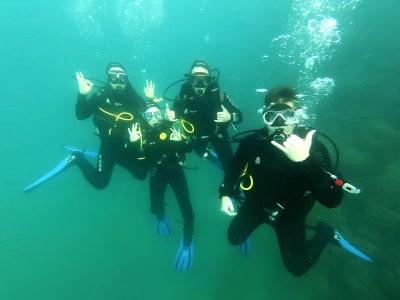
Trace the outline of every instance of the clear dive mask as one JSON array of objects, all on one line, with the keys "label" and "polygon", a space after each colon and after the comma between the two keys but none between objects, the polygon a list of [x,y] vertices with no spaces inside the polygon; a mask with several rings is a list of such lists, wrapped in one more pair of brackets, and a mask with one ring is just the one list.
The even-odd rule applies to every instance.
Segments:
[{"label": "clear dive mask", "polygon": [[[296,110],[286,105],[273,105],[276,106],[280,106],[278,107],[273,107],[263,112],[263,120],[266,125],[274,127],[286,126],[295,125],[299,123],[299,118],[296,112]],[[284,109],[275,110],[279,108],[283,108]]]},{"label": "clear dive mask", "polygon": [[196,88],[205,88],[211,84],[211,80],[210,80],[209,76],[191,76],[190,82],[193,87]]},{"label": "clear dive mask", "polygon": [[198,72],[194,73],[190,76],[190,82],[192,86],[192,87],[198,96],[202,96],[204,95],[207,88],[211,83],[211,79],[208,73]]},{"label": "clear dive mask", "polygon": [[146,121],[151,121],[153,118],[158,121],[161,121],[163,118],[161,111],[157,110],[158,111],[148,111],[143,113],[143,115]]},{"label": "clear dive mask", "polygon": [[118,84],[125,85],[127,82],[128,81],[128,77],[126,73],[122,72],[113,72],[113,71],[108,73],[108,81],[113,84]]}]

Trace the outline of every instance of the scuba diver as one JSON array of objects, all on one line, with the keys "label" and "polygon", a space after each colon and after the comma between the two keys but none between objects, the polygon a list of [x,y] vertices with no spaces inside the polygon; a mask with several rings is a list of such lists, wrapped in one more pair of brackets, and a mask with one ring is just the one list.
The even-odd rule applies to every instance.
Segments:
[{"label": "scuba diver", "polygon": [[158,105],[153,102],[148,102],[143,114],[144,123],[135,123],[129,131],[131,143],[136,146],[139,151],[141,151],[149,169],[150,183],[150,192],[151,210],[152,214],[156,216],[158,234],[163,237],[170,235],[170,227],[167,219],[165,215],[165,193],[168,185],[170,185],[176,197],[183,219],[183,233],[175,260],[174,267],[175,271],[185,271],[191,268],[193,261],[193,231],[194,215],[189,193],[186,177],[182,166],[185,160],[185,153],[190,152],[191,148],[187,139],[175,125],[180,124],[180,122],[173,123],[163,119],[163,115]]},{"label": "scuba diver", "polygon": [[[299,125],[299,115],[295,108],[296,102],[296,90],[285,85],[271,89],[266,95],[262,115],[265,126],[242,139],[234,156],[229,170],[219,188],[222,212],[234,217],[228,229],[229,242],[234,245],[242,245],[246,243],[251,233],[263,223],[271,225],[276,233],[283,262],[287,270],[295,276],[301,276],[315,264],[328,242],[339,245],[368,261],[372,260],[353,247],[342,237],[338,231],[323,222],[317,222],[314,235],[310,240],[306,240],[306,218],[316,201],[328,208],[335,208],[341,203],[344,191],[359,193],[360,191],[336,175],[332,173],[329,151],[317,138],[316,130]],[[237,206],[234,201],[242,191],[245,199]]]},{"label": "scuba diver", "polygon": [[[147,170],[144,160],[134,159],[131,157],[139,157],[141,153],[135,153],[129,142],[129,130],[134,122],[139,121],[141,117],[141,110],[146,106],[146,102],[135,90],[132,86],[128,78],[125,68],[119,63],[112,62],[106,66],[107,84],[94,93],[87,100],[87,95],[91,92],[94,85],[90,80],[85,78],[82,72],[77,72],[76,76],[79,86],[79,92],[77,97],[76,110],[76,115],[79,120],[83,120],[93,115],[93,121],[96,127],[101,143],[97,158],[97,167],[92,166],[84,156],[83,151],[76,151],[72,153],[70,163],[78,165],[84,176],[92,185],[98,189],[104,189],[109,183],[114,165],[118,164],[124,167],[136,178],[142,180],[146,178]],[[154,86],[152,82],[148,82],[144,91],[147,98],[156,101],[157,99],[154,95]]]},{"label": "scuba diver", "polygon": [[[83,150],[69,145],[64,145],[65,148],[71,151],[57,166],[23,189],[24,192],[30,192],[35,188],[73,165],[78,165],[87,180],[96,188],[103,189],[108,185],[115,162],[124,167],[138,179],[145,179],[147,171],[143,161],[131,159],[135,155],[129,147],[129,135],[128,131],[133,123],[141,118],[141,110],[146,103],[133,88],[129,81],[125,69],[121,64],[113,62],[106,66],[107,83],[96,79],[91,79],[105,85],[87,99],[88,94],[92,91],[94,84],[79,71],[73,76],[78,81],[79,89],[76,106],[76,116],[80,121],[93,115],[93,120],[101,141],[100,151],[96,152]],[[154,93],[155,85],[147,80],[144,90],[145,96],[155,102],[163,100],[155,97]],[[97,157],[97,168],[93,167],[84,156]]]},{"label": "scuba diver", "polygon": [[211,70],[206,62],[202,60],[195,60],[189,71],[188,78],[182,85],[179,94],[174,101],[172,111],[167,104],[166,111],[166,118],[171,121],[182,119],[193,125],[193,129],[190,136],[191,144],[195,153],[204,158],[210,160],[220,167],[225,171],[233,156],[233,152],[229,140],[228,129],[229,125],[239,124],[242,120],[242,114],[238,107],[234,104],[226,93],[220,91],[218,81],[218,77],[211,76]]}]

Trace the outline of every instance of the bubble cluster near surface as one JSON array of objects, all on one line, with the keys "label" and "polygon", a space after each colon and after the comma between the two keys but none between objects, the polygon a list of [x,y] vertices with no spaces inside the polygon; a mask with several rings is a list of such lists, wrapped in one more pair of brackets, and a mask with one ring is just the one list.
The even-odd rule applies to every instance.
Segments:
[{"label": "bubble cluster near surface", "polygon": [[309,121],[312,122],[316,119],[315,110],[318,102],[332,94],[335,86],[335,80],[324,74],[320,74],[321,68],[325,65],[327,61],[331,60],[337,48],[341,43],[342,36],[347,24],[342,24],[340,20],[350,11],[355,9],[360,4],[362,0],[343,0],[341,1],[329,0],[320,1],[316,0],[295,0],[292,7],[292,13],[289,17],[288,29],[286,33],[280,35],[272,41],[275,49],[278,54],[278,58],[288,64],[293,66],[298,74],[297,86],[298,90],[306,96],[299,100]]}]

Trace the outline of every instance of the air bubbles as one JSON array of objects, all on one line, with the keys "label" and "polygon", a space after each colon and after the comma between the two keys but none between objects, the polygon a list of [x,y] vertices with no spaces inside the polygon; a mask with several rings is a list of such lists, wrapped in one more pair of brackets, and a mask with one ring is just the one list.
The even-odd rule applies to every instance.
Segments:
[{"label": "air bubbles", "polygon": [[318,77],[312,82],[311,82],[310,86],[316,96],[322,96],[326,97],[331,95],[335,86],[335,82],[334,79],[328,77],[322,78]]},{"label": "air bubbles", "polygon": [[285,63],[294,68],[297,73],[297,81],[296,88],[309,96],[305,98],[299,98],[300,105],[308,108],[304,110],[309,116],[311,121],[315,120],[315,110],[320,100],[331,95],[335,87],[335,82],[333,78],[321,76],[320,72],[326,63],[332,59],[336,51],[337,47],[341,42],[343,33],[346,25],[350,26],[350,24],[342,24],[343,20],[348,21],[348,15],[349,11],[357,7],[362,0],[299,0],[293,1],[292,12],[288,18],[289,22],[287,32],[273,39],[272,44],[275,48],[276,56]]},{"label": "air bubbles", "polygon": [[265,56],[264,54],[261,58],[261,62],[263,63],[267,62],[267,61],[269,57],[269,56],[265,54]]},{"label": "air bubbles", "polygon": [[319,56],[315,55],[314,55],[310,57],[306,59],[306,60],[304,64],[304,66],[305,68],[310,70],[313,69],[314,65],[315,65],[319,58]]}]

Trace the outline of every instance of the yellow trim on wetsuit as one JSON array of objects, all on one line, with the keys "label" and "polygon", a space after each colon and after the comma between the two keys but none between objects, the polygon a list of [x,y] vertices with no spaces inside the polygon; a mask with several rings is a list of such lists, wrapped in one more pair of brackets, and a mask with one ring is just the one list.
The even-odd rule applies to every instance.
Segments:
[{"label": "yellow trim on wetsuit", "polygon": [[[99,107],[99,110],[104,113],[110,116],[115,117],[115,123],[119,120],[128,121],[132,121],[134,118],[133,114],[132,114],[128,112],[122,112],[118,114],[115,114],[107,111],[101,107]],[[111,135],[112,130],[112,126],[111,128],[109,128],[108,134]],[[116,126],[114,123],[114,127]],[[124,116],[126,115],[127,117]]]},{"label": "yellow trim on wetsuit", "polygon": [[187,121],[182,118],[183,119],[181,119],[173,124],[172,126],[173,126],[177,123],[180,122],[181,125],[184,131],[190,134],[194,132],[195,129],[193,124]]},{"label": "yellow trim on wetsuit", "polygon": [[[130,121],[134,119],[134,115],[128,112],[122,112],[118,114],[111,113],[107,111],[101,107],[99,107],[99,110],[108,115],[115,117],[115,121],[118,121],[119,119],[125,121]],[[126,115],[129,117],[124,117],[122,116]]]},{"label": "yellow trim on wetsuit", "polygon": [[253,178],[250,174],[249,177],[250,183],[248,187],[246,187],[243,185],[243,181],[240,182],[240,188],[245,191],[250,190],[253,186]]},{"label": "yellow trim on wetsuit", "polygon": [[[254,183],[252,175],[248,175],[249,181],[250,179],[250,183],[246,188],[243,184],[243,181],[241,180],[239,185],[241,189],[245,191],[250,190],[253,186]],[[242,172],[239,177],[241,179],[246,175],[248,167],[248,163],[247,162]]]}]

